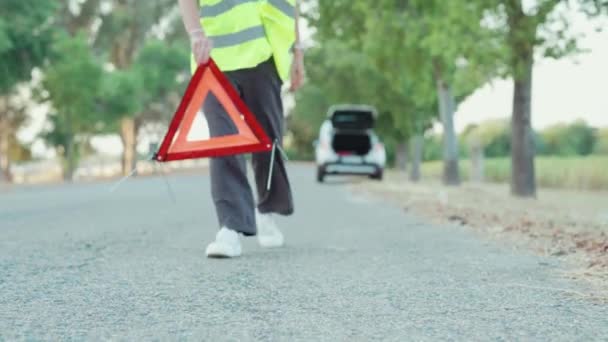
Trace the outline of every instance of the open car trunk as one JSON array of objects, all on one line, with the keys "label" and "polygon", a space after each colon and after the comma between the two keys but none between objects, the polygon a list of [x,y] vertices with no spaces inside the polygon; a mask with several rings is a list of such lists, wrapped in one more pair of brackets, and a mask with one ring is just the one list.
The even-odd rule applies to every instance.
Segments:
[{"label": "open car trunk", "polygon": [[332,113],[330,118],[334,129],[334,135],[332,141],[332,146],[335,152],[342,155],[364,155],[368,154],[372,147],[371,137],[369,131],[373,126],[375,119],[375,113],[371,108],[363,107],[355,107],[351,108],[346,107],[335,109]]},{"label": "open car trunk", "polygon": [[336,132],[333,137],[332,142],[332,146],[335,152],[340,155],[364,155],[368,154],[372,147],[371,144],[371,139],[370,135],[365,132],[357,133],[346,133]]}]

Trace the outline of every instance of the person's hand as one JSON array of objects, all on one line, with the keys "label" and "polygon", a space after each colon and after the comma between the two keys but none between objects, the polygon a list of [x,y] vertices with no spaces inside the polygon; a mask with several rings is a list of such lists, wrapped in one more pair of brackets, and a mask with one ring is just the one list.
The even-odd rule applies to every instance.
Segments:
[{"label": "person's hand", "polygon": [[291,69],[290,82],[291,80],[290,91],[293,92],[297,91],[302,85],[304,81],[304,71],[303,52],[301,48],[297,47],[294,50],[293,61]]},{"label": "person's hand", "polygon": [[211,50],[213,46],[212,42],[206,35],[202,29],[197,29],[190,32],[190,40],[192,52],[197,63],[197,66],[208,62]]}]

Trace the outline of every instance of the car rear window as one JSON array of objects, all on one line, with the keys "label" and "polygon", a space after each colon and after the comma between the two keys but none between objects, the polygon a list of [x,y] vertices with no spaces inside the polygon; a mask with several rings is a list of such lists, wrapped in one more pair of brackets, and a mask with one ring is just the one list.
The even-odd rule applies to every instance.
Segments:
[{"label": "car rear window", "polygon": [[333,113],[332,118],[332,123],[334,127],[342,129],[369,129],[373,127],[374,121],[374,117],[372,111],[350,110],[338,110]]}]

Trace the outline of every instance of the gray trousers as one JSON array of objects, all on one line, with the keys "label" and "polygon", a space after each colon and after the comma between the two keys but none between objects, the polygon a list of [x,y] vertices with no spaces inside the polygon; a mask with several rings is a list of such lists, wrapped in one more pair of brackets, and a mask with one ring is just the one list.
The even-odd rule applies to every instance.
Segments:
[{"label": "gray trousers", "polygon": [[[220,227],[225,227],[247,235],[256,235],[255,208],[253,193],[247,178],[247,165],[245,155],[231,156],[212,158],[210,162],[210,171],[212,195]],[[285,124],[281,96],[281,80],[277,73],[273,60],[271,59],[253,68],[226,72],[226,75],[272,141],[282,142]],[[267,184],[270,167],[271,152],[252,153],[252,165],[257,192],[257,208],[262,213],[275,213],[283,215],[291,215],[294,210],[292,195],[285,165],[279,153],[275,155],[271,188],[267,191]],[[237,134],[236,128],[215,97],[210,94],[205,101],[203,108],[208,124],[211,137]]]}]

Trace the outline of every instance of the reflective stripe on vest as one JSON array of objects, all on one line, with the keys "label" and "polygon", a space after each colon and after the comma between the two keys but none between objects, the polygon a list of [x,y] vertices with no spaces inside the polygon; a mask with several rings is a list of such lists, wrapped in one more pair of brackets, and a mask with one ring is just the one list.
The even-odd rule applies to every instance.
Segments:
[{"label": "reflective stripe on vest", "polygon": [[254,67],[272,57],[272,48],[267,40],[264,28],[259,14],[259,0],[200,0],[201,12],[201,24],[209,38],[214,42],[211,56],[222,71],[229,71]]},{"label": "reflective stripe on vest", "polygon": [[206,4],[201,5],[201,17],[212,17],[220,15],[241,4],[249,2],[253,2],[254,3],[259,1],[257,0],[224,0],[212,5]]},{"label": "reflective stripe on vest", "polygon": [[[201,17],[212,17],[220,15],[226,12],[239,5],[246,3],[255,3],[260,1],[258,0],[223,0],[213,4],[203,4],[201,7]],[[280,10],[287,16],[294,18],[295,16],[295,9],[294,4],[290,3],[286,0],[268,0],[269,3],[275,7]]]},{"label": "reflective stripe on vest", "polygon": [[257,39],[261,38],[265,38],[265,31],[263,26],[255,26],[250,28],[234,33],[216,36],[212,36],[214,48],[220,48],[229,47],[241,44]]},{"label": "reflective stripe on vest", "polygon": [[[286,0],[268,0],[269,4],[270,4],[281,11],[285,15],[293,19],[295,18],[295,4],[290,3]],[[295,31],[295,26],[294,29]]]},{"label": "reflective stripe on vest", "polygon": [[201,23],[206,33],[213,42],[213,49],[211,55],[222,70],[227,71],[254,67],[274,55],[278,73],[283,80],[287,78],[291,64],[291,58],[289,50],[295,39],[295,0],[200,0],[201,12]]}]

